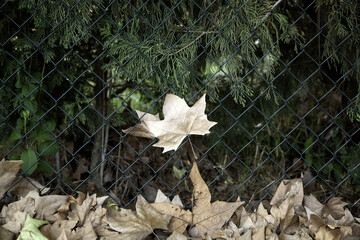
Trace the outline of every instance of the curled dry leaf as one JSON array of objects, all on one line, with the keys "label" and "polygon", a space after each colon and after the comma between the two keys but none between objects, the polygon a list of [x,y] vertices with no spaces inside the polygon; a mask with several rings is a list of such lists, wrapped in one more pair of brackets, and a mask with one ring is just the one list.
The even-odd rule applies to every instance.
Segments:
[{"label": "curled dry leaf", "polygon": [[16,175],[19,171],[21,168],[23,162],[22,160],[14,161],[8,161],[2,160],[0,163],[0,198],[2,197],[11,185],[15,182],[17,178]]},{"label": "curled dry leaf", "polygon": [[[5,192],[9,190],[13,194],[19,197],[24,197],[31,191],[35,189],[42,189],[43,194],[49,191],[51,189],[46,188],[35,180],[28,177],[20,179],[17,174],[20,170],[22,166],[23,162],[22,160],[16,160],[8,161],[2,160],[0,163],[0,199],[5,193]],[[19,181],[10,189],[9,189],[14,182]]]},{"label": "curled dry leaf", "polygon": [[157,147],[162,147],[164,148],[163,152],[177,149],[186,136],[193,134],[196,135],[204,135],[208,133],[210,128],[216,124],[216,122],[209,121],[205,113],[206,103],[205,99],[206,95],[204,94],[191,108],[187,105],[184,99],[172,94],[167,94],[165,100],[163,107],[164,120],[160,120],[159,115],[154,115],[137,111],[138,116],[141,120],[141,124],[140,124],[134,128],[129,128],[123,131],[129,133],[135,136],[150,138],[157,137],[160,141],[153,146]]},{"label": "curled dry leaf", "polygon": [[140,195],[139,195],[137,199],[136,208],[136,212],[126,209],[122,209],[118,211],[111,208],[108,208],[106,212],[106,218],[108,223],[113,230],[120,232],[120,233],[117,237],[107,238],[108,239],[118,239],[127,240],[138,239],[140,240],[145,238],[152,233],[154,229],[162,229],[167,230],[168,226],[171,216],[166,215],[159,212],[153,207]]},{"label": "curled dry leaf", "polygon": [[42,190],[41,191],[41,193],[44,194],[48,192],[49,192],[50,188],[44,188],[44,186],[35,180],[29,177],[25,177],[27,178],[23,178],[18,182],[16,184],[11,190],[12,194],[13,194],[19,197],[26,197],[27,194],[32,191],[36,189]]},{"label": "curled dry leaf", "polygon": [[192,211],[182,209],[181,207],[170,203],[156,203],[150,204],[161,213],[173,216],[169,225],[169,231],[177,231],[182,234],[189,225],[197,227],[200,233],[202,238],[207,238],[226,237],[226,234],[221,229],[224,224],[227,223],[230,218],[238,207],[244,203],[239,201],[235,202],[228,202],[218,201],[211,203],[211,194],[206,184],[200,174],[196,163],[194,163],[190,174],[190,178],[194,186],[193,193],[193,197],[194,199]]},{"label": "curled dry leaf", "polygon": [[[304,207],[312,212],[317,215],[320,216],[322,215],[323,205],[311,194],[307,196],[304,196]],[[310,218],[309,214],[308,217],[309,218]]]}]

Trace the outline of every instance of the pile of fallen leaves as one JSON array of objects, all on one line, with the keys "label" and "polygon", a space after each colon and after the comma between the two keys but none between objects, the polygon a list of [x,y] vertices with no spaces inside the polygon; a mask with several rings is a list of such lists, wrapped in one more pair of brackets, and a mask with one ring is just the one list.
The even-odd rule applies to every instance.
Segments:
[{"label": "pile of fallen leaves", "polygon": [[[271,239],[275,240],[312,239],[326,240],[339,239],[360,239],[360,219],[354,218],[348,209],[344,208],[347,204],[337,197],[330,199],[324,206],[313,195],[304,196],[302,179],[285,180],[279,185],[267,209],[261,202],[255,212],[245,211],[244,204],[239,198],[236,202],[211,201],[211,194],[200,174],[195,162],[190,173],[190,178],[193,184],[192,207],[185,208],[179,196],[175,196],[171,201],[160,190],[154,203],[148,203],[140,194],[137,199],[135,211],[110,205],[106,196],[98,198],[95,194],[90,196],[80,192],[76,198],[72,196],[52,195],[40,196],[38,189],[32,190],[18,200],[2,207],[0,215],[0,240],[20,239],[27,240],[78,240],[107,239],[111,240],[124,239],[167,239],[172,240],[181,239]],[[0,194],[4,194],[10,183],[16,180],[16,173],[21,169],[21,161],[1,161],[0,166],[1,171],[7,171],[7,174],[0,174]],[[22,193],[27,190],[23,188]]]},{"label": "pile of fallen leaves", "polygon": [[[0,163],[0,197],[7,193],[20,199],[2,207],[0,214],[0,240],[11,240],[16,238],[20,240],[87,240],[106,239],[110,240],[167,239],[171,240],[194,239],[228,239],[241,240],[253,239],[258,240],[269,239],[276,240],[317,239],[321,240],[360,239],[360,219],[354,218],[348,209],[344,208],[347,204],[337,197],[330,199],[324,206],[312,195],[304,196],[302,179],[285,180],[279,185],[269,205],[260,203],[256,211],[250,212],[245,209],[244,204],[239,198],[235,202],[211,201],[211,194],[198,169],[197,163],[194,163],[189,176],[193,186],[191,207],[184,207],[180,197],[176,196],[171,200],[159,190],[154,203],[149,203],[139,194],[134,210],[115,207],[106,196],[99,197],[78,192],[78,196],[47,195],[41,196],[38,189],[49,191],[30,177],[25,179],[17,175],[21,168],[22,161],[2,161]],[[216,123],[207,120],[205,113],[205,95],[190,108],[183,99],[168,93],[163,107],[164,119],[160,120],[159,116],[137,112],[142,123],[123,132],[149,138],[157,137],[160,141],[153,146],[164,147],[164,152],[177,149],[185,138],[190,134],[205,135]]]}]

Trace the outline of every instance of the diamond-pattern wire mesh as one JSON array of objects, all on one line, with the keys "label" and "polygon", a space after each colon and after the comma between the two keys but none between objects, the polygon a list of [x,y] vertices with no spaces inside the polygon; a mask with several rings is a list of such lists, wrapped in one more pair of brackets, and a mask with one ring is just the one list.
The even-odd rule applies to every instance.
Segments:
[{"label": "diamond-pattern wire mesh", "polygon": [[[190,196],[188,176],[191,161],[195,160],[189,144],[193,145],[201,173],[211,189],[214,199],[231,200],[239,196],[253,208],[262,200],[270,198],[279,182],[284,179],[303,177],[305,189],[325,201],[335,195],[343,196],[354,212],[358,211],[360,187],[358,103],[359,53],[354,47],[359,39],[359,5],[353,1],[127,1],[92,1],[88,0],[51,2],[47,1],[22,0],[18,1],[5,1],[0,8],[2,33],[0,62],[2,67],[1,80],[1,156],[6,159],[23,159],[26,163],[21,174],[30,181],[29,175],[45,185],[69,194],[79,190],[108,194],[121,206],[129,206],[140,193],[151,202],[159,188],[168,195]],[[183,97],[191,106],[203,93],[207,93],[207,112],[210,120],[218,122],[209,135],[202,137],[193,136],[182,143],[176,152],[161,154],[161,150],[150,146],[157,141],[143,139],[124,134],[122,130],[141,122],[134,110],[152,113],[159,113],[165,97],[169,92]],[[11,196],[11,186],[5,196]]]}]

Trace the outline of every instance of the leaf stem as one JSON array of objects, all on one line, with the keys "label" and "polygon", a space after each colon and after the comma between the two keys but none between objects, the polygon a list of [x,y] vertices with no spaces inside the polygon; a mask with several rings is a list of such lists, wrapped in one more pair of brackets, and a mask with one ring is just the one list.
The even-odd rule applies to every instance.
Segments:
[{"label": "leaf stem", "polygon": [[189,141],[192,151],[192,152],[194,156],[195,160],[197,160],[197,156],[196,156],[191,140],[189,135]]}]

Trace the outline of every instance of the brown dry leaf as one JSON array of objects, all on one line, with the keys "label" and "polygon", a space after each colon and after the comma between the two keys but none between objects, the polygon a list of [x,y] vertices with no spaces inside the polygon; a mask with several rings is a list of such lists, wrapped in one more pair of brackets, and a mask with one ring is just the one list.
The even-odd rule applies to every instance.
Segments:
[{"label": "brown dry leaf", "polygon": [[[50,224],[44,226],[40,228],[40,230],[44,236],[48,238],[49,239],[67,239],[66,232],[66,230],[70,230],[76,227],[77,221],[65,220],[59,220],[57,221],[50,225]],[[64,235],[61,237],[59,236]]]},{"label": "brown dry leaf", "polygon": [[188,238],[184,235],[176,231],[175,231],[166,239],[169,240],[187,240]]},{"label": "brown dry leaf", "polygon": [[326,224],[324,220],[320,217],[314,214],[313,213],[310,217],[309,222],[310,223],[309,228],[311,234],[314,235],[319,231],[321,227],[326,227]]},{"label": "brown dry leaf", "polygon": [[335,219],[339,219],[343,217],[345,214],[344,206],[348,205],[348,204],[340,200],[343,198],[339,197],[333,197],[327,202],[323,209],[323,211],[322,215],[326,217],[330,215]]},{"label": "brown dry leaf", "polygon": [[43,194],[47,193],[50,189],[51,188],[46,188],[38,182],[31,178],[27,177],[25,178],[27,179],[23,178],[18,182],[16,184],[11,190],[12,193],[19,197],[26,197],[27,194],[32,191],[36,189],[42,189],[41,193]]},{"label": "brown dry leaf", "polygon": [[77,199],[72,196],[67,197],[68,201],[58,208],[58,212],[50,217],[48,218],[55,222],[51,225],[48,225],[41,228],[41,232],[50,239],[64,239],[68,240],[87,239],[97,239],[97,237],[105,237],[118,235],[118,233],[108,229],[105,213],[106,215],[106,209],[101,207],[104,202],[107,198],[107,196],[97,198],[95,194],[90,196],[80,192],[79,191]]},{"label": "brown dry leaf", "polygon": [[74,220],[78,222],[78,226],[83,226],[84,222],[85,222],[85,218],[87,218],[92,209],[92,207],[96,205],[96,195],[94,194],[90,196],[88,195],[83,194],[79,194],[77,199],[71,198],[69,199],[70,203],[70,207],[71,211],[69,212],[67,216],[69,220]]},{"label": "brown dry leaf", "polygon": [[304,196],[304,207],[310,210],[315,214],[319,216],[323,215],[322,214],[323,206],[311,193],[310,195]]},{"label": "brown dry leaf", "polygon": [[18,201],[11,203],[7,206],[3,206],[2,210],[0,214],[0,219],[2,219],[2,227],[10,231],[15,234],[18,234],[24,225],[25,222],[28,214],[31,216],[35,216],[35,200],[32,198],[23,198]]},{"label": "brown dry leaf", "polygon": [[216,122],[209,121],[205,113],[206,103],[205,99],[207,94],[204,94],[191,108],[187,105],[184,99],[172,94],[167,94],[165,100],[163,107],[164,120],[160,120],[158,115],[153,115],[148,113],[144,114],[143,112],[137,111],[139,118],[141,118],[141,123],[133,129],[131,128],[124,130],[125,133],[129,133],[136,136],[151,138],[155,137],[159,139],[158,143],[154,144],[155,147],[164,147],[163,153],[172,150],[176,150],[184,139],[187,136],[191,134],[198,135],[204,135],[208,133],[210,128],[216,124]]},{"label": "brown dry leaf", "polygon": [[38,190],[33,190],[28,193],[25,198],[31,198],[35,200],[35,218],[41,220],[51,220],[50,216],[52,216],[63,204],[67,202],[67,196],[59,195],[52,195],[40,196]]},{"label": "brown dry leaf", "polygon": [[275,220],[273,216],[269,214],[268,213],[268,212],[264,207],[262,203],[263,202],[261,202],[258,207],[256,211],[257,214],[265,219],[269,225],[273,225],[275,224]]},{"label": "brown dry leaf", "polygon": [[16,234],[18,234],[25,222],[27,214],[39,220],[48,220],[51,215],[54,214],[61,205],[66,202],[67,197],[59,195],[39,196],[38,190],[34,190],[29,192],[25,198],[22,198],[18,201],[12,203],[7,206],[4,206],[0,215],[3,219],[4,223],[3,227]]},{"label": "brown dry leaf", "polygon": [[167,230],[169,228],[167,226],[170,220],[171,216],[166,215],[159,212],[152,207],[140,194],[137,199],[136,208],[136,212],[126,209],[121,209],[119,212],[109,207],[106,212],[106,218],[108,223],[113,230],[120,232],[119,237],[109,238],[110,239],[123,239],[121,240],[143,239],[153,232],[154,229],[163,229]]},{"label": "brown dry leaf", "polygon": [[342,239],[342,234],[340,230],[338,229],[329,229],[329,230],[324,226],[323,226],[316,232],[315,236],[315,240],[338,240]]},{"label": "brown dry leaf", "polygon": [[330,214],[327,218],[327,221],[329,225],[342,226],[353,226],[351,225],[355,224],[355,220],[350,211],[348,210],[350,209],[345,209],[344,212],[344,216],[339,219],[334,219]]},{"label": "brown dry leaf", "polygon": [[221,229],[224,224],[227,223],[230,218],[238,207],[245,203],[240,201],[234,202],[229,202],[217,201],[210,204],[211,195],[207,186],[200,174],[196,163],[194,163],[190,174],[190,178],[194,186],[193,195],[194,200],[193,204],[192,213],[188,210],[184,210],[179,206],[168,203],[156,203],[150,204],[161,213],[173,216],[173,217],[169,225],[169,231],[178,231],[179,233],[183,233],[188,225],[197,227],[202,237],[207,238],[226,237],[225,233]]},{"label": "brown dry leaf", "polygon": [[7,230],[0,226],[0,239],[3,240],[11,240],[15,239],[15,234]]},{"label": "brown dry leaf", "polygon": [[0,198],[2,197],[11,185],[15,182],[17,178],[16,175],[19,171],[21,168],[23,162],[22,160],[12,161],[8,161],[2,160],[0,163]]},{"label": "brown dry leaf", "polygon": [[[51,188],[46,188],[35,180],[28,177],[20,179],[18,182],[19,177],[16,176],[20,170],[23,163],[23,160],[16,160],[8,161],[2,160],[0,163],[0,197],[2,197],[8,189],[10,192],[19,197],[24,197],[31,191],[35,189],[43,189],[42,192],[43,194],[49,191]],[[11,189],[8,188],[16,181],[18,181]]]},{"label": "brown dry leaf", "polygon": [[303,187],[302,180],[300,179],[293,179],[291,180],[283,180],[278,187],[270,203],[272,205],[276,205],[278,206],[284,201],[292,196],[295,196],[293,200],[293,204],[296,205],[302,205],[304,195],[303,191]]},{"label": "brown dry leaf", "polygon": [[300,220],[296,210],[303,205],[302,204],[304,195],[303,194],[303,187],[301,179],[294,179],[290,180],[285,180],[281,182],[276,191],[270,203],[272,206],[270,210],[271,216],[274,218],[267,217],[273,233],[278,231],[288,235],[292,235],[298,231],[300,224]]},{"label": "brown dry leaf", "polygon": [[356,240],[360,239],[360,224],[354,224],[352,227],[352,232],[351,234],[344,237],[344,240]]}]

